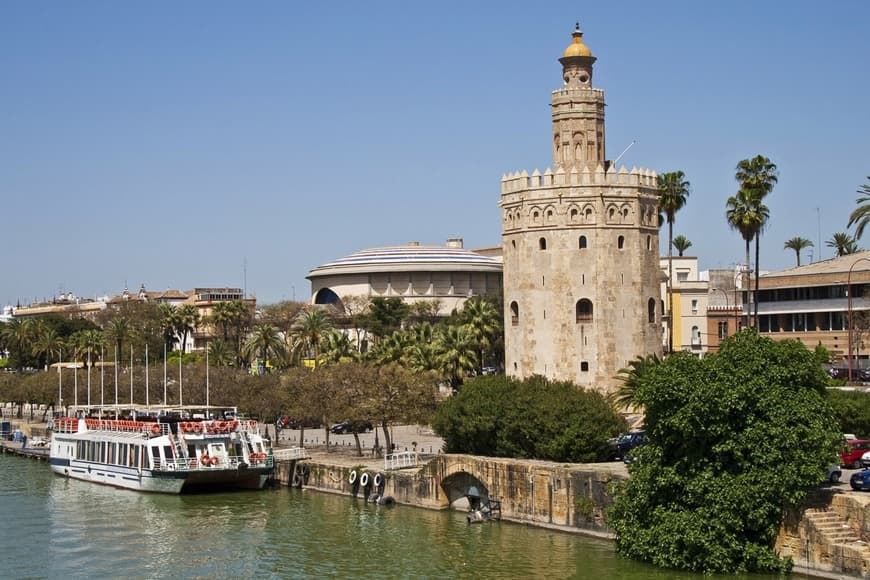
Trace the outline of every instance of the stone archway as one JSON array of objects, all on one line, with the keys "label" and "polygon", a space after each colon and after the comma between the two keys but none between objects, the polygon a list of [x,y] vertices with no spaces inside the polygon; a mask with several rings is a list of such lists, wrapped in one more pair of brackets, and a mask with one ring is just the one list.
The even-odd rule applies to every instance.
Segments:
[{"label": "stone archway", "polygon": [[471,474],[465,471],[458,471],[443,479],[440,484],[442,490],[447,498],[449,507],[459,509],[467,509],[470,507],[468,502],[469,496],[476,497],[480,503],[485,503],[489,498],[489,490],[483,481]]}]

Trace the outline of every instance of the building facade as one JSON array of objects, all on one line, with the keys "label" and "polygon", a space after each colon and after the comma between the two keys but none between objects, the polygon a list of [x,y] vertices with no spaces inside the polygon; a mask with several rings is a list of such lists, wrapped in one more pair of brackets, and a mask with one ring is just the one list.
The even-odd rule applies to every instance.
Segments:
[{"label": "building facade", "polygon": [[307,277],[311,282],[311,303],[317,305],[334,305],[343,311],[346,297],[391,297],[400,298],[409,304],[426,302],[438,305],[438,315],[446,316],[463,305],[468,298],[477,295],[500,296],[502,291],[502,264],[497,250],[487,249],[476,251],[465,249],[461,238],[452,238],[443,246],[426,246],[413,241],[408,245],[367,249],[314,268]]},{"label": "building facade", "polygon": [[606,391],[616,388],[616,372],[637,356],[662,352],[657,179],[654,171],[614,167],[605,157],[604,91],[592,87],[594,56],[586,45],[578,24],[572,42],[561,57],[563,87],[551,93],[553,170],[516,173],[502,177],[501,191],[504,280],[506,373],[523,378],[536,374]]}]

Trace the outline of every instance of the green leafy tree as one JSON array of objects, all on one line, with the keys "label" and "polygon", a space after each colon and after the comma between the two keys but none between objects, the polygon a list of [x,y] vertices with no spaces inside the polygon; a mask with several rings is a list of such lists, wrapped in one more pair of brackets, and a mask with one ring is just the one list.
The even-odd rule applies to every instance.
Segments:
[{"label": "green leafy tree", "polygon": [[221,339],[215,339],[209,343],[208,349],[209,359],[209,364],[218,367],[228,366],[232,364],[234,360],[233,352],[227,343]]},{"label": "green leafy tree", "polygon": [[[618,487],[615,502],[608,514],[608,523],[616,531],[618,551],[625,556],[665,567],[704,573],[766,571],[786,571],[791,561],[778,559],[773,548],[785,510],[799,507],[808,491],[824,479],[841,436],[825,391],[828,379],[815,354],[797,341],[773,341],[746,329],[723,342],[718,352],[698,360],[689,353],[676,353],[651,369],[638,388],[636,400],[645,407],[646,444],[636,450],[636,461],[630,468],[631,477]],[[771,477],[770,465],[777,465],[775,477]]]},{"label": "green leafy tree", "polygon": [[673,238],[673,246],[678,252],[678,256],[682,257],[687,249],[693,245],[691,241],[683,235],[679,235]]},{"label": "green leafy tree", "polygon": [[839,232],[833,234],[832,238],[825,242],[827,246],[835,250],[837,257],[841,257],[847,255],[855,253],[858,251],[857,241],[854,237],[845,232]]},{"label": "green leafy tree", "polygon": [[51,360],[59,360],[61,354],[65,345],[63,339],[55,329],[41,321],[35,328],[31,343],[33,354],[39,357],[44,357],[44,367],[47,371]]},{"label": "green leafy tree", "polygon": [[132,340],[133,334],[133,329],[130,320],[122,316],[111,318],[104,328],[107,341],[111,341],[114,345],[114,351],[119,357],[123,356],[124,351],[123,347],[125,342]]},{"label": "green leafy tree", "polygon": [[[681,170],[662,174],[658,176],[659,205],[668,225],[668,276],[667,285],[668,311],[672,311],[673,305],[672,288],[673,270],[672,266],[673,242],[673,226],[677,212],[684,207],[690,192],[690,184]],[[668,316],[668,352],[673,352],[673,316]]]},{"label": "green leafy tree", "polygon": [[796,257],[796,266],[800,267],[801,263],[800,254],[804,249],[815,246],[811,240],[797,236],[788,240],[784,244],[784,249],[790,249],[795,251]]},{"label": "green leafy tree", "polygon": [[468,380],[459,393],[440,404],[432,421],[433,428],[445,441],[446,452],[467,453],[487,456],[540,459],[563,462],[591,462],[605,459],[609,450],[608,439],[626,429],[625,421],[598,391],[589,391],[567,382],[552,382],[539,376],[523,380],[497,375],[489,375]]},{"label": "green leafy tree", "polygon": [[401,329],[404,322],[408,316],[410,309],[408,305],[400,298],[393,297],[389,298],[375,297],[370,300],[368,310],[357,317],[357,323],[375,338],[375,343],[381,339]]},{"label": "green leafy tree", "polygon": [[860,195],[856,202],[858,206],[850,215],[847,227],[857,224],[855,235],[856,241],[861,238],[864,230],[870,220],[870,176],[867,175],[868,183],[861,186],[857,191]]},{"label": "green leafy tree", "polygon": [[0,327],[0,340],[10,352],[10,358],[12,366],[16,367],[20,371],[24,369],[28,361],[27,356],[31,350],[31,342],[35,328],[35,322],[31,319],[22,319],[14,318],[10,322],[4,323]]}]

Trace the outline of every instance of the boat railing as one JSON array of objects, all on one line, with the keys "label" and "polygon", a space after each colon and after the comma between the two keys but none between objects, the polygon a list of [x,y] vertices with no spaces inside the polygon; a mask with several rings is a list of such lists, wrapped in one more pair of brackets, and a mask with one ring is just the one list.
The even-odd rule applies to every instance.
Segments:
[{"label": "boat railing", "polygon": [[387,455],[386,454],[384,461],[384,466],[385,470],[392,470],[417,467],[418,465],[418,457],[416,452],[412,451],[406,451]]},{"label": "boat railing", "polygon": [[212,456],[207,458],[176,458],[165,460],[161,460],[155,464],[154,470],[159,471],[206,471],[216,469],[239,469],[245,467],[273,467],[273,460],[271,456],[266,456],[261,459],[246,459],[242,456],[226,456],[224,457]]},{"label": "boat railing", "polygon": [[307,457],[305,447],[294,447],[296,446],[288,448],[274,449],[272,453],[275,461],[285,461],[303,459]]}]

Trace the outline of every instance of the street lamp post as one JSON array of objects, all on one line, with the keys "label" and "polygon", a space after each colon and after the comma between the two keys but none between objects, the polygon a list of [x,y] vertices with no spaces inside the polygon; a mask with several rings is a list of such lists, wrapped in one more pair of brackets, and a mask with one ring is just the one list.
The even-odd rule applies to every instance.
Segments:
[{"label": "street lamp post", "polygon": [[865,261],[870,262],[870,258],[861,257],[854,261],[849,268],[847,276],[847,313],[848,335],[848,351],[847,355],[848,369],[848,381],[851,383],[853,379],[853,367],[852,360],[853,356],[852,352],[853,346],[853,333],[854,329],[853,322],[853,316],[852,297],[853,293],[851,287],[851,275],[854,268],[859,262]]}]

